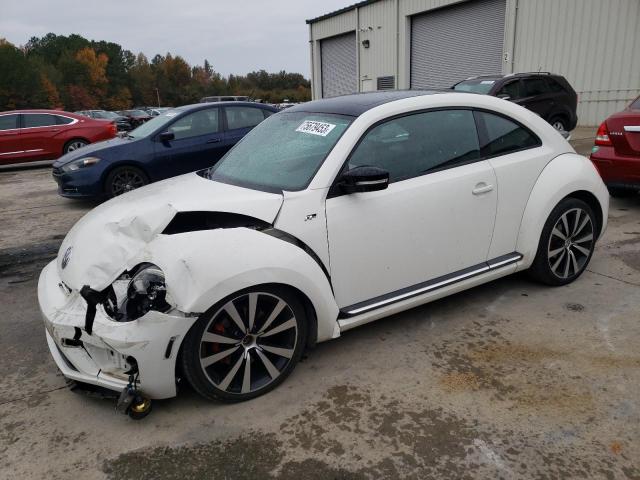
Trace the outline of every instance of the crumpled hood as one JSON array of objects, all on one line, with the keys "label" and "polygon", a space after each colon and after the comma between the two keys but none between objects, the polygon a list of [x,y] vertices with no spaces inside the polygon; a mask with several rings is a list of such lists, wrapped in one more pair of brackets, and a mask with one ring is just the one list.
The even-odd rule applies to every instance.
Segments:
[{"label": "crumpled hood", "polygon": [[[208,180],[195,173],[191,173],[153,184],[117,197],[99,206],[88,213],[73,226],[62,243],[57,260],[58,271],[62,280],[70,287],[77,290],[87,285],[96,290],[102,290],[112,283],[123,271],[132,268],[142,261],[153,261],[145,255],[148,244],[160,234],[178,212],[222,212],[235,213],[253,217],[268,223],[273,223],[283,202],[283,195],[248,189]],[[66,254],[68,258],[64,269],[61,265]]]}]

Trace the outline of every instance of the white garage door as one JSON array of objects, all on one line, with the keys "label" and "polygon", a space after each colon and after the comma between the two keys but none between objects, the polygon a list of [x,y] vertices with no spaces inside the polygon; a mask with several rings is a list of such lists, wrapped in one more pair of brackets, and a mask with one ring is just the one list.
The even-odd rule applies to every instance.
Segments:
[{"label": "white garage door", "polygon": [[445,88],[472,75],[497,74],[502,73],[502,61],[505,14],[506,5],[504,0],[474,0],[432,12],[418,15],[412,18],[411,27],[411,88]]},{"label": "white garage door", "polygon": [[341,95],[353,93],[357,91],[357,81],[356,34],[354,32],[321,40],[322,95],[325,98]]}]

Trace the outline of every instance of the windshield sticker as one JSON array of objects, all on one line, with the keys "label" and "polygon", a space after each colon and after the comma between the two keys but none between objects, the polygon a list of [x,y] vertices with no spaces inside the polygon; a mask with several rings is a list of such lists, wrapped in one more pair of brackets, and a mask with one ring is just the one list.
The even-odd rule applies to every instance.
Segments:
[{"label": "windshield sticker", "polygon": [[295,130],[298,132],[306,133],[325,137],[334,129],[336,125],[323,122],[306,120]]},{"label": "windshield sticker", "polygon": [[487,80],[479,82],[482,84],[486,84],[491,85],[495,83],[495,81],[491,80]]}]

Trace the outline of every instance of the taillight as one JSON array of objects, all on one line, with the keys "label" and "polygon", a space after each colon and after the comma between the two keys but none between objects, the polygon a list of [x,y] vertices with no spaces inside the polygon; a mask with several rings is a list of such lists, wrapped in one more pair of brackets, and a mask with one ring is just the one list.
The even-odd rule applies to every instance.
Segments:
[{"label": "taillight", "polygon": [[602,122],[597,131],[595,141],[595,145],[602,146],[612,146],[612,143],[609,137],[609,133],[606,124],[606,122]]},{"label": "taillight", "polygon": [[115,123],[111,123],[109,126],[109,132],[113,135],[115,136],[117,133],[117,127]]}]

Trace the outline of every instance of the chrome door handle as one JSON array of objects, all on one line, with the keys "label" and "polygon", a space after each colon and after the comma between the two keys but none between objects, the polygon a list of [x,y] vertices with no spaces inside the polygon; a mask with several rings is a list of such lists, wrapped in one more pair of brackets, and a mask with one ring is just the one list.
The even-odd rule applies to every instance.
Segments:
[{"label": "chrome door handle", "polygon": [[476,187],[471,192],[475,195],[480,195],[486,193],[487,193],[493,190],[493,185],[482,183],[476,185]]}]

